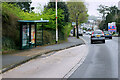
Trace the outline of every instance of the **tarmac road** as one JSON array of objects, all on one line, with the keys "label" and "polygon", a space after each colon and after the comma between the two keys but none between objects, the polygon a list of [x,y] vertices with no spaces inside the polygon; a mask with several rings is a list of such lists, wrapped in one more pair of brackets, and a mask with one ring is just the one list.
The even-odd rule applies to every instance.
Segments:
[{"label": "tarmac road", "polygon": [[[83,64],[80,66],[79,67],[69,78],[88,78],[86,79],[94,78],[118,78],[118,39],[117,37],[113,37],[113,39],[107,39],[104,45],[104,43],[98,43],[90,44],[90,37],[89,35],[85,35],[82,37],[86,42],[87,44],[89,49],[88,54]],[[110,79],[106,79],[108,80]]]},{"label": "tarmac road", "polygon": [[[113,37],[113,39],[107,39],[105,45],[104,43],[100,43],[90,44],[90,39],[88,35],[84,35],[84,36],[80,38],[82,38],[85,40],[86,44],[87,45],[83,45],[72,48],[59,51],[55,53],[50,53],[52,54],[51,56],[47,56],[42,58],[41,57],[30,61],[29,62],[22,65],[3,74],[3,78],[61,78],[65,77],[65,75],[71,71],[72,71],[73,67],[81,61],[82,57],[86,54],[87,54],[87,56],[84,62],[79,66],[78,67],[69,77],[69,79],[71,78],[75,78],[71,80],[82,78],[82,80],[88,80],[86,79],[95,80],[100,80],[95,78],[118,78],[118,39],[117,37]],[[110,79],[105,79],[106,80],[112,80]],[[101,80],[105,80],[103,79],[101,79]],[[93,79],[94,78],[96,79]]]}]

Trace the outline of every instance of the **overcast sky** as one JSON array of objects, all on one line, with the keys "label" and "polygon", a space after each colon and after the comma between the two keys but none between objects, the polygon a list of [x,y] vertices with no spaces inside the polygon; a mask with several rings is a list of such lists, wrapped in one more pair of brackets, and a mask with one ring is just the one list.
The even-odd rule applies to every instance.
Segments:
[{"label": "overcast sky", "polygon": [[[97,10],[97,9],[100,4],[108,6],[112,6],[116,5],[118,8],[118,3],[120,0],[86,0],[84,1],[88,9],[88,14],[91,15],[97,16],[101,16]],[[39,12],[40,11],[36,8],[40,5],[38,4],[41,4],[41,8],[44,8],[42,7],[50,1],[48,0],[32,0],[32,5],[31,6],[35,7],[35,12]],[[65,1],[67,0],[63,0]],[[75,0],[73,0],[73,1],[74,1]]]}]

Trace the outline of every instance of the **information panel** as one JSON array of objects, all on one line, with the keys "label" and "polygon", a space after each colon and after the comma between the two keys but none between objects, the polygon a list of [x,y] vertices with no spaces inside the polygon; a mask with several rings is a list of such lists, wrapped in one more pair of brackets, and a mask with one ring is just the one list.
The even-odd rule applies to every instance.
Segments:
[{"label": "information panel", "polygon": [[22,37],[22,45],[23,47],[28,46],[29,46],[29,25],[23,25],[22,32],[23,30]]},{"label": "information panel", "polygon": [[35,44],[35,25],[31,25],[31,44]]}]

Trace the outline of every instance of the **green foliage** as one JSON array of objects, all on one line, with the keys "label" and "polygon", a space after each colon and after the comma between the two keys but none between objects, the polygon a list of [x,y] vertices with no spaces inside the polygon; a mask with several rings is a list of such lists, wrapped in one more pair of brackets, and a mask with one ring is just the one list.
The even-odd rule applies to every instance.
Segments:
[{"label": "green foliage", "polygon": [[[50,9],[43,11],[45,12],[41,15],[36,13],[31,13],[25,12],[18,7],[14,7],[17,5],[15,4],[2,3],[3,10],[2,13],[3,11],[2,15],[4,15],[7,20],[8,17],[4,14],[9,13],[7,14],[12,14],[16,16],[20,19],[25,20],[40,20],[42,18],[45,20],[49,20],[50,21],[48,25],[44,26],[47,28],[55,29],[56,25],[56,20],[55,16],[56,18],[55,13],[55,9],[50,8]],[[64,16],[63,13],[62,15],[63,11],[62,9],[58,9],[58,26],[62,27],[64,26],[60,26],[64,24],[62,21],[64,20]]]},{"label": "green foliage", "polygon": [[[99,9],[96,9],[102,14],[103,14],[103,19],[99,25],[100,29],[104,30],[102,29],[108,30],[108,23],[115,22],[116,22],[117,27],[119,27],[118,24],[117,20],[118,22],[118,17],[115,16],[117,16],[116,13],[117,15],[119,11],[116,6],[112,6],[110,7],[101,5],[100,4]],[[104,15],[107,14],[106,19],[104,18],[105,16]],[[118,16],[119,16],[119,15],[118,14]],[[119,29],[118,28],[118,30],[119,30]]]},{"label": "green foliage", "polygon": [[[15,48],[13,49],[18,48],[15,46],[19,46],[19,42],[20,44],[19,39],[19,23],[18,25],[17,21],[19,18],[13,14],[12,15],[12,10],[13,12],[15,8],[13,6],[16,4],[12,5],[14,4],[10,5],[12,4],[8,5],[7,3],[1,3],[3,4],[2,7],[2,37],[3,49],[8,49],[6,48],[11,49]],[[11,9],[12,8],[14,9]]]},{"label": "green foliage", "polygon": [[[84,2],[80,1],[82,2],[67,2],[68,10],[69,8],[70,18],[71,22],[76,22],[76,18],[78,15],[78,20],[79,24],[82,23],[86,22],[88,18],[87,10],[85,4],[84,6]],[[71,1],[72,0],[70,0],[70,1]]]},{"label": "green foliage", "polygon": [[71,23],[67,23],[66,27],[65,25],[63,29],[64,31],[65,37],[69,36],[70,32],[73,27],[72,27]]},{"label": "green foliage", "polygon": [[[43,19],[45,19],[49,20],[49,22],[46,26],[45,24],[45,28],[57,29],[56,28],[56,16],[55,9],[49,8],[51,9],[46,10],[48,9],[45,9],[42,15],[41,15]],[[63,13],[62,15],[63,11],[62,9],[58,9],[58,15],[57,13],[58,17],[58,25],[61,29],[63,27],[64,21],[63,23],[64,17]]]},{"label": "green foliage", "polygon": [[[66,4],[66,3],[61,0],[61,2],[60,0],[57,4],[57,8],[60,9],[64,10],[63,11],[63,13],[62,13],[64,16],[64,21],[62,22],[66,22],[63,24],[67,24],[65,23],[69,21],[69,15],[68,8]],[[54,2],[50,2],[45,6],[43,7],[47,9],[53,8],[54,10],[56,7],[56,3]]]},{"label": "green foliage", "polygon": [[98,12],[102,14],[102,18],[105,19],[105,14],[107,14],[109,10],[108,6],[101,5],[100,4],[98,9],[96,10],[100,11]]},{"label": "green foliage", "polygon": [[[16,6],[21,7],[19,8],[26,12],[27,10],[29,12],[30,11],[30,6],[32,2],[30,1],[32,0],[26,0],[26,2],[22,2],[19,0],[17,0],[13,2],[8,2],[8,4],[16,4]],[[32,10],[35,8],[33,7],[31,9]]]},{"label": "green foliage", "polygon": [[[8,3],[10,4],[4,2],[3,4],[2,2],[2,25],[5,25],[1,27],[3,28],[2,32],[3,30],[3,38],[2,36],[3,42],[3,49],[8,50],[6,49],[11,49],[19,47],[20,40],[19,37],[20,39],[19,28],[19,22],[18,24],[17,20],[41,20],[39,19],[43,18],[43,20],[49,20],[49,23],[45,24],[44,27],[44,44],[53,43],[55,41],[55,37],[56,21],[56,16],[55,9],[52,8],[48,9],[44,9],[44,12],[43,10],[42,14],[32,12],[32,13],[22,11],[20,7],[16,6],[18,4],[12,4]],[[61,9],[58,9],[58,20],[59,36],[59,40],[65,40],[67,38],[68,34],[70,31],[70,26],[65,26],[64,17],[65,17],[63,13],[65,12]]]},{"label": "green foliage", "polygon": [[19,47],[20,39],[18,38],[20,38],[19,34],[20,36],[19,32],[20,34],[19,23],[16,21],[22,19],[28,20],[31,19],[32,21],[31,16],[33,19],[35,14],[33,13],[30,14],[30,13],[22,11],[19,7],[16,7],[16,4],[14,4],[2,3],[2,41],[3,45],[2,43],[3,47],[3,50],[14,49],[18,49]]},{"label": "green foliage", "polygon": [[55,43],[55,30],[44,30],[43,33],[43,44],[51,44]]},{"label": "green foliage", "polygon": [[8,38],[3,38],[2,41],[3,41],[2,44],[3,50],[17,49],[14,47],[17,45],[15,43],[12,39]]},{"label": "green foliage", "polygon": [[119,9],[117,15],[118,13],[117,17],[118,16],[116,21],[117,23],[116,22],[117,30],[119,33],[120,35],[120,11]]},{"label": "green foliage", "polygon": [[21,19],[25,19],[25,20],[30,18],[32,15],[31,16],[28,12],[24,12],[24,11],[19,8],[21,7],[16,7],[16,4],[9,4],[4,2],[3,4],[2,2],[2,15],[6,14],[6,13],[15,15],[16,16]]}]

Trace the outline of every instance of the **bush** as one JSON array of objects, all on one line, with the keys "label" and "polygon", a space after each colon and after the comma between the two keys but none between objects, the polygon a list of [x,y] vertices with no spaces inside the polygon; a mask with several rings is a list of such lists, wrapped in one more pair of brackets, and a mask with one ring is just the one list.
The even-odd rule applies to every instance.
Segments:
[{"label": "bush", "polygon": [[[55,9],[49,9],[45,11],[41,14],[32,12],[32,13],[25,12],[18,7],[17,8],[16,4],[9,4],[5,2],[3,3],[2,4],[2,34],[3,48],[4,50],[11,49],[17,49],[19,46],[20,41],[19,37],[20,39],[19,23],[16,21],[21,20],[41,20],[39,19],[43,18],[43,20],[49,20],[49,23],[45,24],[44,27],[43,36],[44,44],[50,44],[55,43],[56,33],[55,28],[56,30],[56,22]],[[66,40],[69,35],[71,28],[70,22],[69,24],[65,26],[65,22],[63,22],[64,20],[64,15],[61,13],[65,12],[61,9],[58,9],[58,20],[59,36],[59,40]]]},{"label": "bush", "polygon": [[6,50],[15,49],[16,47],[16,46],[13,40],[12,39],[3,37],[2,40],[2,46],[3,48],[1,49]]},{"label": "bush", "polygon": [[[43,33],[43,43],[46,44],[54,44],[56,40],[56,30],[46,29],[48,30],[44,30]],[[69,24],[65,26],[64,27],[62,30],[59,28],[57,29],[59,30],[58,33],[58,41],[61,42],[59,41],[63,41],[67,40],[68,35],[69,36],[72,26],[71,28],[71,24]]]},{"label": "bush", "polygon": [[8,49],[6,48],[11,49],[9,48],[14,49],[12,48],[16,49],[17,45],[18,47],[20,42],[18,41],[20,40],[19,37],[20,37],[19,34],[19,25],[17,21],[19,18],[9,13],[5,13],[7,14],[2,15],[2,40],[3,46],[2,46],[4,50]]},{"label": "bush", "polygon": [[43,44],[51,44],[55,43],[55,30],[44,30],[43,33]]}]

